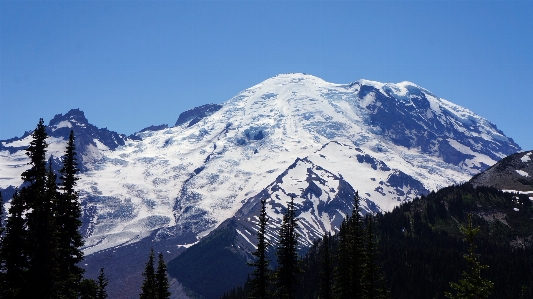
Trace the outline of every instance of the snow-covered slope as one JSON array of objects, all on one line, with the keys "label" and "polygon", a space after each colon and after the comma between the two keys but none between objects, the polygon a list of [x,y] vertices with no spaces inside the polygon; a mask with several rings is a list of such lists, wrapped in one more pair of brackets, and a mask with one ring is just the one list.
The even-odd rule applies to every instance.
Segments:
[{"label": "snow-covered slope", "polygon": [[[315,233],[332,228],[332,223],[351,210],[351,203],[342,202],[336,194],[344,190],[346,194],[357,190],[363,199],[365,211],[389,210],[403,201],[410,200],[419,194],[464,181],[504,157],[519,150],[519,146],[488,121],[468,110],[438,97],[412,83],[385,84],[364,80],[348,84],[333,84],[307,74],[284,74],[269,79],[240,93],[221,105],[207,105],[181,115],[175,127],[141,131],[129,139],[115,133],[97,134],[80,149],[84,170],[78,183],[84,210],[84,233],[86,237],[86,255],[109,248],[134,243],[153,233],[154,241],[186,235],[202,237],[227,218],[243,212],[243,205],[252,205],[262,194],[277,198],[270,208],[273,218],[280,220],[281,207],[286,201],[281,194],[294,193],[301,204],[306,203],[306,228],[310,239]],[[26,162],[23,149],[29,142],[29,136],[19,139],[0,142],[0,187],[17,186]],[[78,130],[73,121],[59,117],[51,131],[71,126]],[[284,182],[278,191],[271,189],[281,178]],[[313,194],[311,184],[316,178],[319,188]],[[51,142],[64,147],[59,137]]]}]

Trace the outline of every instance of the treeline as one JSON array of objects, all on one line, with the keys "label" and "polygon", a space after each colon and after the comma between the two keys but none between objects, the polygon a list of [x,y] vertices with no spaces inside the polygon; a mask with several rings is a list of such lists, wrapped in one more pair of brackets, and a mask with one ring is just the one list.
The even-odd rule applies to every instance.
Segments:
[{"label": "treeline", "polygon": [[71,131],[65,154],[62,158],[63,166],[60,171],[59,184],[51,162],[46,160],[47,136],[44,123],[41,118],[32,135],[32,140],[25,153],[30,159],[30,168],[23,172],[21,176],[23,180],[22,188],[13,195],[0,246],[0,298],[76,298],[82,295],[82,286],[88,285],[83,279],[84,270],[77,265],[84,257],[80,249],[83,244],[83,239],[79,232],[81,212],[77,193],[74,189],[77,179],[77,166],[73,132]]},{"label": "treeline", "polygon": [[272,246],[265,238],[266,228],[268,220],[265,209],[265,201],[261,201],[262,207],[259,217],[258,242],[257,249],[253,254],[256,259],[250,265],[254,267],[252,276],[243,287],[237,288],[225,294],[221,299],[255,298],[259,299],[274,298],[290,299],[303,298],[388,298],[389,294],[378,260],[377,241],[374,229],[373,217],[363,217],[360,212],[360,198],[356,193],[352,215],[344,219],[337,237],[327,234],[313,246],[303,258],[298,257],[298,226],[293,198],[289,203],[281,226],[279,230],[278,243],[275,248],[276,261],[274,270],[270,266],[268,251]]},{"label": "treeline", "polygon": [[[102,267],[96,280],[83,278],[84,269],[79,266],[84,257],[81,248],[84,244],[79,230],[81,225],[81,210],[78,193],[75,189],[78,174],[74,132],[70,132],[64,155],[61,159],[62,165],[58,178],[52,167],[52,160],[46,161],[47,143],[47,132],[42,118],[32,134],[32,140],[25,153],[30,159],[29,168],[21,174],[23,183],[11,199],[7,217],[5,215],[3,200],[0,193],[0,299],[25,299],[29,298],[52,299],[103,299],[108,297],[106,289],[108,282]],[[168,299],[170,295],[168,291],[168,282],[165,263],[160,253],[157,274],[153,270],[153,249],[144,273],[145,279],[140,297],[148,299]]]},{"label": "treeline", "polygon": [[[253,265],[255,271],[243,287],[236,288],[224,294],[223,299],[265,298],[397,298],[401,299],[458,298],[533,298],[533,210],[531,201],[527,196],[505,193],[492,188],[481,187],[475,188],[468,183],[457,186],[451,186],[401,205],[388,213],[362,217],[358,211],[357,197],[352,215],[344,221],[338,233],[334,236],[326,235],[315,243],[296,263],[297,267],[293,279],[293,293],[288,297],[280,293],[279,269],[267,269],[268,295],[264,298],[265,291],[257,292],[259,284],[258,268],[260,264],[261,224],[258,233],[258,247]],[[465,293],[475,297],[467,297]],[[279,253],[275,256],[280,259]]]}]

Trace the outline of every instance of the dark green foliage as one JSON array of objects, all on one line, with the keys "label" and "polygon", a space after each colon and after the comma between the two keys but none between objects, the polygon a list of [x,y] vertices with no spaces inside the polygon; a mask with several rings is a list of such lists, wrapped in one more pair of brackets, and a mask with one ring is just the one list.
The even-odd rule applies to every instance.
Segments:
[{"label": "dark green foliage", "polygon": [[258,243],[257,244],[257,250],[251,254],[256,257],[256,261],[249,264],[255,268],[252,274],[253,278],[250,282],[251,288],[251,293],[249,298],[260,299],[266,299],[270,298],[269,292],[270,280],[270,275],[269,262],[267,254],[269,244],[265,237],[268,219],[266,211],[266,201],[262,199],[261,204],[262,204],[261,211],[258,218],[259,224],[259,228],[257,234]]},{"label": "dark green foliage", "polygon": [[455,295],[448,292],[444,295],[451,299],[479,299],[488,298],[495,285],[489,280],[481,278],[481,270],[489,268],[487,267],[489,266],[483,265],[479,262],[475,252],[476,246],[474,242],[475,235],[480,231],[479,227],[474,228],[472,224],[472,215],[468,214],[468,225],[465,227],[461,226],[461,231],[465,236],[465,241],[467,241],[469,245],[468,254],[464,256],[464,257],[468,264],[468,271],[463,271],[462,278],[458,283],[451,282],[450,286],[456,291]]},{"label": "dark green foliage", "polygon": [[46,175],[46,149],[48,146],[46,140],[48,136],[46,130],[43,119],[41,118],[36,128],[32,134],[33,139],[30,143],[30,145],[26,150],[26,154],[30,159],[30,163],[31,167],[27,170],[23,172],[21,176],[25,183],[29,183],[33,187],[34,191],[40,191],[44,190],[45,179]]},{"label": "dark green foliage", "polygon": [[22,217],[25,210],[23,202],[17,191],[11,201],[11,205],[6,223],[5,233],[0,248],[0,259],[3,273],[0,289],[0,298],[22,298],[21,290],[25,285],[24,278],[29,265],[27,254],[26,222],[25,218]]},{"label": "dark green foliage", "polygon": [[149,259],[146,264],[145,269],[143,273],[144,279],[142,287],[142,292],[140,295],[140,299],[166,299],[170,298],[169,286],[167,274],[167,267],[164,261],[163,254],[159,253],[158,257],[158,261],[157,272],[154,267],[155,258],[153,248],[152,248],[150,252]]},{"label": "dark green foliage", "polygon": [[152,247],[150,252],[149,259],[146,264],[145,269],[143,273],[144,279],[142,287],[142,292],[140,295],[140,299],[157,299],[157,284],[155,275],[154,262],[154,252]]},{"label": "dark green foliage", "polygon": [[104,299],[108,297],[107,293],[106,288],[108,284],[108,279],[105,277],[104,268],[100,268],[100,272],[98,277],[97,278],[97,286],[98,288],[96,294],[96,299]]},{"label": "dark green foliage", "polygon": [[343,299],[354,298],[363,298],[363,289],[362,282],[364,262],[366,258],[364,248],[363,223],[363,219],[360,213],[360,199],[357,191],[354,200],[354,205],[352,215],[344,220],[339,231],[338,250],[336,256],[337,259],[334,283],[334,292],[335,298]]},{"label": "dark green foliage", "polygon": [[73,131],[71,130],[65,153],[62,159],[63,165],[60,171],[60,190],[63,191],[59,194],[55,203],[56,221],[59,231],[58,239],[59,245],[59,249],[58,256],[60,268],[60,279],[63,283],[62,293],[67,297],[71,298],[76,294],[79,283],[85,271],[77,264],[83,260],[83,252],[79,249],[84,245],[83,238],[79,232],[79,229],[82,223],[80,219],[81,215],[81,210],[78,193],[74,188],[78,179],[77,174],[79,170],[77,166],[75,146],[75,139]]},{"label": "dark green foliage", "polygon": [[21,189],[19,194],[25,206],[26,211],[27,237],[28,269],[24,276],[26,286],[20,290],[22,295],[29,298],[58,298],[60,289],[58,257],[58,230],[54,217],[54,204],[58,196],[55,174],[52,172],[51,165],[47,171],[45,157],[47,145],[46,141],[47,135],[42,118],[32,135],[33,139],[25,152],[30,158],[30,168],[22,173],[25,186]]},{"label": "dark green foliage", "polygon": [[5,212],[4,211],[4,205],[3,198],[1,192],[0,193],[0,243],[2,242],[2,238],[4,230],[5,230],[4,217]]},{"label": "dark green foliage", "polygon": [[322,299],[332,299],[332,291],[333,276],[331,254],[331,244],[330,246],[331,235],[328,233],[323,236],[321,246],[319,246],[319,272],[320,276],[318,296]]},{"label": "dark green foliage", "polygon": [[163,254],[159,252],[158,261],[158,265],[157,270],[155,275],[156,279],[156,291],[157,295],[156,298],[159,299],[166,299],[170,298],[171,293],[169,291],[169,285],[167,273],[167,267],[164,261]]},{"label": "dark green foliage", "polygon": [[[480,262],[490,266],[484,272],[488,280],[495,282],[492,298],[520,298],[522,286],[530,285],[533,280],[533,265],[531,243],[525,247],[513,245],[517,240],[526,240],[533,235],[533,222],[524,220],[533,218],[533,210],[518,203],[513,194],[507,194],[492,188],[482,187],[475,188],[468,184],[443,188],[437,192],[398,207],[391,212],[378,217],[376,224],[376,231],[380,241],[378,247],[380,254],[381,267],[389,284],[392,298],[444,298],[444,293],[449,290],[449,282],[461,280],[461,270],[468,267],[463,255],[468,249],[458,225],[466,226],[469,212],[473,214],[472,218],[473,224],[481,228],[474,242],[480,250]],[[515,212],[512,208],[519,208],[520,212]],[[429,204],[434,209],[426,209]],[[429,221],[434,216],[434,222]]]},{"label": "dark green foliage", "polygon": [[298,264],[298,234],[296,230],[298,226],[295,214],[294,198],[292,196],[291,199],[288,203],[287,210],[283,218],[283,220],[279,230],[279,236],[278,247],[276,252],[277,258],[278,268],[276,272],[276,296],[281,299],[291,299],[295,298],[295,288],[298,283],[298,275],[300,271]]},{"label": "dark green foliage", "polygon": [[25,152],[30,159],[30,168],[20,174],[24,182],[21,189],[14,194],[8,216],[3,240],[0,246],[0,262],[2,273],[0,284],[0,298],[76,298],[80,292],[80,286],[83,270],[75,265],[84,257],[79,249],[83,245],[81,237],[78,232],[80,212],[77,194],[74,190],[76,169],[74,145],[74,137],[72,132],[68,143],[61,180],[68,183],[63,184],[60,192],[50,162],[47,170],[46,163],[47,134],[42,118],[32,134],[33,139]]},{"label": "dark green foliage", "polygon": [[[399,206],[391,212],[374,216],[372,222],[367,218],[364,222],[364,249],[366,256],[363,263],[362,285],[366,290],[363,298],[379,298],[383,296],[398,299],[443,299],[446,291],[450,291],[450,281],[460,281],[462,269],[469,269],[469,262],[463,257],[463,253],[469,251],[469,245],[459,227],[468,227],[468,213],[472,214],[472,226],[480,227],[474,242],[478,252],[478,263],[490,266],[482,272],[485,280],[494,282],[494,288],[489,298],[533,298],[533,221],[533,207],[515,194],[504,193],[493,188],[481,187],[474,188],[469,183],[457,186],[451,186]],[[302,259],[300,265],[302,271],[299,275],[299,284],[295,297],[299,299],[316,298],[324,298],[320,287],[321,271],[320,255],[324,241],[315,243]],[[341,256],[343,238],[349,239],[345,231],[349,221],[345,221],[338,233],[329,240],[332,256]],[[226,299],[241,299],[240,294],[246,291],[246,286],[238,291],[226,293]],[[336,272],[346,264],[344,259],[334,258],[332,265]],[[368,291],[369,281],[375,281],[374,288],[381,295],[373,297],[372,292]],[[338,280],[343,278],[337,272],[333,278],[333,285],[338,285]],[[372,268],[376,269],[378,279],[369,279]],[[372,255],[376,255],[372,266]],[[382,291],[389,289],[390,294]],[[349,272],[346,266],[345,274]]]},{"label": "dark green foliage", "polygon": [[378,245],[374,231],[374,218],[368,215],[365,219],[364,248],[364,262],[362,267],[361,286],[363,291],[362,298],[369,299],[384,299],[389,297],[388,291],[386,287],[385,280],[379,265],[379,258]]},{"label": "dark green foliage", "polygon": [[[91,279],[82,279],[80,282],[78,287],[79,295],[78,297],[81,299],[104,299],[108,297],[106,290],[108,283],[108,279],[105,277],[104,268],[100,268],[100,271],[97,280]],[[76,297],[66,297],[69,298],[78,298]]]},{"label": "dark green foliage", "polygon": [[97,281],[96,281],[92,279],[83,279],[81,280],[79,290],[80,290],[80,294],[79,298],[82,299],[97,299],[99,288]]}]

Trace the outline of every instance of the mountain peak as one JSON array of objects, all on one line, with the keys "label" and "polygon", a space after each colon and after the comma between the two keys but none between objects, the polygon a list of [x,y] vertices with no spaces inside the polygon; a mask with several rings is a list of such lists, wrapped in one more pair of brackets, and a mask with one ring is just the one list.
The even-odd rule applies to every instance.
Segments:
[{"label": "mountain peak", "polygon": [[72,128],[74,126],[80,126],[82,127],[88,125],[89,123],[87,119],[84,114],[84,112],[77,108],[69,110],[66,114],[56,114],[52,120],[51,119],[48,126],[57,129],[64,127]]}]

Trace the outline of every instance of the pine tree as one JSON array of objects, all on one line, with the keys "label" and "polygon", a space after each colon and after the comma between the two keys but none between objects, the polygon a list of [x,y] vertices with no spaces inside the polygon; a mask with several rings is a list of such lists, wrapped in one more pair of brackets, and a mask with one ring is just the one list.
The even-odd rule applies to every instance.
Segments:
[{"label": "pine tree", "polygon": [[57,258],[57,229],[54,218],[53,203],[57,198],[57,186],[55,182],[56,177],[51,170],[46,168],[46,149],[48,145],[46,141],[47,135],[43,120],[41,119],[32,134],[33,138],[25,153],[30,159],[30,168],[23,172],[21,176],[24,182],[24,186],[19,193],[24,209],[23,213],[26,211],[27,249],[29,265],[25,278],[26,285],[21,291],[22,296],[28,298],[59,298],[57,292],[59,288]]},{"label": "pine tree", "polygon": [[104,272],[104,268],[100,268],[99,276],[97,278],[97,286],[96,299],[106,299],[108,296],[106,290],[106,288],[108,284],[108,280],[105,276]]},{"label": "pine tree", "polygon": [[63,283],[62,292],[65,297],[72,298],[78,291],[79,285],[82,279],[84,271],[78,264],[83,258],[83,253],[80,249],[83,245],[83,238],[79,232],[81,224],[81,208],[79,202],[79,196],[77,191],[75,191],[76,182],[79,178],[76,175],[79,170],[77,167],[74,132],[71,130],[65,153],[62,158],[63,166],[60,171],[60,188],[61,192],[55,205],[56,215],[56,221],[59,228],[59,259],[61,279]]},{"label": "pine tree", "polygon": [[4,205],[3,198],[1,192],[0,193],[0,243],[1,245],[4,229],[5,231],[4,216]]},{"label": "pine tree", "polygon": [[259,228],[257,234],[258,242],[256,251],[251,254],[257,258],[255,262],[248,264],[255,268],[252,274],[253,277],[251,281],[251,294],[249,298],[260,299],[265,299],[270,298],[268,290],[269,286],[270,277],[269,262],[267,254],[267,251],[269,244],[266,238],[266,230],[268,219],[266,211],[266,200],[261,200],[261,210],[258,218],[259,222]]},{"label": "pine tree", "polygon": [[9,209],[9,214],[6,222],[5,233],[0,248],[0,261],[2,275],[0,283],[0,298],[24,298],[22,290],[25,286],[25,278],[29,263],[27,254],[26,225],[26,220],[23,216],[25,210],[23,201],[16,191],[11,201],[11,205]]},{"label": "pine tree", "polygon": [[364,262],[362,269],[362,282],[361,282],[363,293],[363,297],[367,299],[383,299],[388,298],[388,292],[385,287],[384,282],[384,277],[377,263],[378,259],[378,253],[376,237],[374,233],[374,221],[372,216],[368,216],[366,219],[366,225],[364,237],[365,237]]},{"label": "pine tree", "polygon": [[351,299],[351,273],[350,254],[351,252],[350,247],[351,233],[348,218],[345,218],[341,224],[338,234],[338,242],[336,258],[336,265],[334,275],[333,292],[336,299]]},{"label": "pine tree", "polygon": [[156,298],[159,299],[169,299],[171,294],[169,291],[169,285],[167,273],[167,267],[164,261],[163,254],[164,253],[160,252],[158,258],[158,265],[157,270],[155,275],[156,281],[156,293],[157,291]]},{"label": "pine tree", "polygon": [[59,291],[61,287],[61,281],[59,277],[58,248],[58,230],[54,216],[54,203],[57,199],[58,195],[58,190],[56,182],[56,176],[53,172],[50,160],[46,175],[45,190],[36,190],[30,187],[21,191],[27,191],[23,194],[33,200],[33,207],[28,214],[28,239],[30,246],[30,264],[28,270],[27,282],[29,287],[26,290],[29,298],[41,298],[45,299],[50,298],[61,298]]},{"label": "pine tree", "polygon": [[465,239],[469,244],[469,249],[468,254],[465,254],[464,257],[468,264],[468,272],[463,270],[462,277],[458,283],[451,282],[450,287],[456,291],[455,295],[448,292],[444,293],[446,297],[452,299],[479,299],[486,298],[490,295],[494,285],[490,280],[481,278],[481,270],[488,268],[488,266],[480,264],[475,253],[476,246],[474,240],[476,234],[480,231],[479,227],[474,228],[472,222],[472,214],[468,214],[468,226],[466,227],[461,226],[461,232],[465,235]]},{"label": "pine tree", "polygon": [[97,281],[93,279],[83,279],[80,283],[79,294],[79,298],[82,299],[97,299],[99,288]]},{"label": "pine tree", "polygon": [[295,211],[294,199],[292,196],[289,203],[280,228],[279,243],[277,250],[277,254],[278,268],[276,273],[277,279],[277,294],[279,299],[291,299],[295,298],[295,287],[298,282],[297,278],[299,273],[298,262],[298,254],[297,250],[298,242],[298,234],[296,230],[298,226]]},{"label": "pine tree", "polygon": [[157,299],[157,286],[154,267],[154,252],[152,247],[150,254],[148,262],[146,264],[145,269],[143,273],[144,279],[142,287],[142,292],[140,295],[140,299]]},{"label": "pine tree", "polygon": [[334,289],[335,298],[342,299],[354,298],[356,299],[363,298],[363,294],[361,280],[363,273],[363,263],[365,259],[364,253],[363,226],[363,219],[360,213],[360,198],[357,191],[354,197],[354,205],[351,216],[346,218],[341,225],[339,233],[339,241],[337,257],[337,266],[334,279],[335,280]]},{"label": "pine tree", "polygon": [[319,249],[319,256],[320,274],[319,297],[321,299],[332,299],[332,287],[331,289],[332,281],[332,269],[330,249],[330,243],[331,235],[328,233],[323,236],[321,245]]}]

